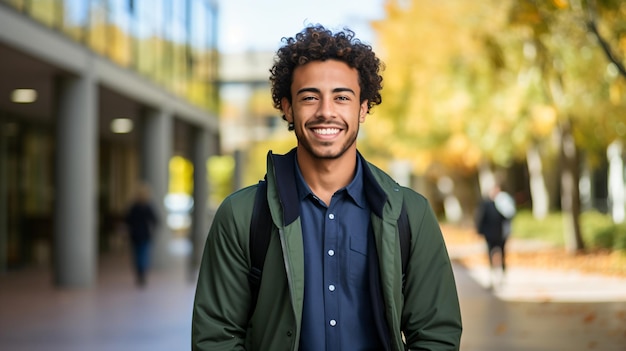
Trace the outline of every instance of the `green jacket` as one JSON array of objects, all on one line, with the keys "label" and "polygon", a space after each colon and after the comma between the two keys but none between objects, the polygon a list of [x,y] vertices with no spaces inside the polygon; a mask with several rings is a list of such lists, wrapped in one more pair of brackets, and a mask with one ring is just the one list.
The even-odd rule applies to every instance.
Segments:
[{"label": "green jacket", "polygon": [[[199,273],[193,310],[192,331],[192,350],[297,350],[299,343],[304,285],[303,241],[296,195],[294,167],[295,149],[285,155],[268,154],[267,177],[269,207],[276,228],[270,239],[256,308],[250,317],[249,310],[251,296],[247,277],[250,266],[249,239],[251,215],[256,191],[256,185],[239,190],[225,199],[218,209],[208,235]],[[390,339],[390,350],[458,350],[462,328],[459,304],[452,268],[437,220],[426,199],[412,190],[400,186],[381,170],[364,161],[367,165],[364,175],[364,188],[372,210],[371,221],[378,255],[379,271],[371,270],[380,283],[380,317]],[[404,197],[411,230],[410,258],[406,270],[406,280],[403,293],[400,247],[397,223]]]}]

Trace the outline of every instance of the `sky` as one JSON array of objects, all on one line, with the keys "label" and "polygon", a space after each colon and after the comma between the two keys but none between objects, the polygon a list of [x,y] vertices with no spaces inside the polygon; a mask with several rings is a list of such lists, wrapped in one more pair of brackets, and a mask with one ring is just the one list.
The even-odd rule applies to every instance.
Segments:
[{"label": "sky", "polygon": [[282,37],[291,37],[302,30],[308,24],[321,24],[334,31],[347,26],[356,33],[356,37],[369,44],[374,45],[375,38],[373,32],[369,26],[370,21],[382,18],[383,14],[383,0],[312,0],[307,1],[295,0],[218,0],[219,12],[219,33],[218,46],[220,51],[224,53],[233,53],[251,51],[274,51],[280,47]]}]

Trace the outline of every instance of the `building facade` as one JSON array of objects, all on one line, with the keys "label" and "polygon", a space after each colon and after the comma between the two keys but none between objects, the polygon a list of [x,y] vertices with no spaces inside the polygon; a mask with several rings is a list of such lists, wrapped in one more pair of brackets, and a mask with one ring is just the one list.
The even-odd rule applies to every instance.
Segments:
[{"label": "building facade", "polygon": [[171,190],[171,159],[175,157],[187,159],[194,168],[188,183],[193,184],[191,194],[194,201],[190,239],[200,247],[208,229],[208,187],[206,162],[210,156],[219,152],[217,72],[217,9],[213,0],[0,0],[0,272],[8,272],[37,264],[50,266],[56,284],[60,286],[90,286],[97,280],[97,257],[110,249],[110,235],[117,230],[124,212],[137,186],[145,182],[151,187],[162,223],[158,228],[154,250],[154,264],[164,266],[168,264],[168,245],[175,233],[165,224],[167,213],[163,199]]}]

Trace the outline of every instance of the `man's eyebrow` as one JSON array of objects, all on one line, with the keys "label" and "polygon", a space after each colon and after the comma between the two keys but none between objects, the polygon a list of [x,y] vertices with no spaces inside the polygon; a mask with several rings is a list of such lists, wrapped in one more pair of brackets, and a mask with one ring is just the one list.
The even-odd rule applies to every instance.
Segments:
[{"label": "man's eyebrow", "polygon": [[346,87],[347,88],[337,88],[333,89],[333,93],[344,92],[348,92],[352,94],[352,95],[356,95],[354,91],[354,90],[351,89]]},{"label": "man's eyebrow", "polygon": [[[302,93],[310,92],[315,93],[321,93],[321,91],[317,88],[311,87],[307,87],[309,88],[303,88],[297,91],[296,95],[298,95]],[[346,92],[348,92],[356,96],[355,91],[349,88],[340,87],[338,88],[333,89],[333,93]]]},{"label": "man's eyebrow", "polygon": [[311,87],[307,87],[309,88],[303,88],[297,91],[296,95],[309,92],[314,93],[320,93],[321,91],[319,89]]}]

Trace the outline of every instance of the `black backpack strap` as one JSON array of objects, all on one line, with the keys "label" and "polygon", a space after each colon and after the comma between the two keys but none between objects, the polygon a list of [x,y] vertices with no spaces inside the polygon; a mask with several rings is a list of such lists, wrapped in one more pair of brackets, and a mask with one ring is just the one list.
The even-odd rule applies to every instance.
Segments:
[{"label": "black backpack strap", "polygon": [[398,220],[399,237],[401,250],[402,274],[402,287],[404,288],[405,283],[406,279],[406,271],[410,254],[410,246],[411,236],[409,222],[405,203],[403,200],[400,216]]},{"label": "black backpack strap", "polygon": [[271,216],[267,199],[267,186],[266,181],[260,181],[257,188],[250,226],[249,250],[251,259],[251,268],[248,274],[248,281],[250,286],[252,301],[251,299],[250,316],[255,308],[258,297],[262,275],[263,267],[269,243],[272,226]]}]

